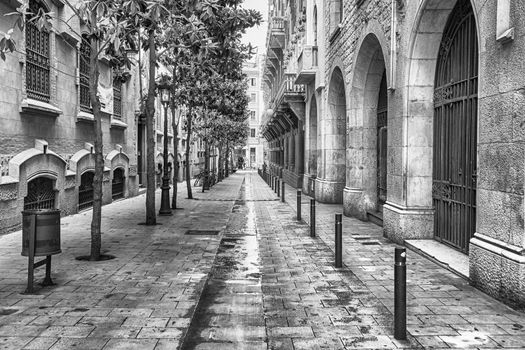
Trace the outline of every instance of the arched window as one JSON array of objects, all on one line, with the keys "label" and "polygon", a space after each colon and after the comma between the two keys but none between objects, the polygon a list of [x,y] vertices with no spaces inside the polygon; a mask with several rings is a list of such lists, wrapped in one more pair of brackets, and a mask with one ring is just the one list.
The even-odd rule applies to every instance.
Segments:
[{"label": "arched window", "polygon": [[27,23],[26,28],[26,88],[28,97],[34,99],[45,102],[50,102],[50,33],[44,28],[41,32],[35,23],[30,21],[41,11],[47,11],[40,0],[29,0],[29,7],[30,13],[26,18]]},{"label": "arched window", "polygon": [[122,120],[122,83],[120,79],[115,79],[113,83],[113,118],[115,119]]},{"label": "arched window", "polygon": [[28,182],[27,187],[27,195],[24,199],[24,210],[51,209],[55,209],[55,200],[56,192],[53,184],[53,180],[45,177],[38,177]]},{"label": "arched window", "polygon": [[90,100],[89,85],[90,81],[90,57],[91,51],[90,40],[86,35],[82,35],[82,39],[80,47],[79,56],[80,89],[79,91],[80,103],[80,109],[85,112],[92,113],[91,105]]},{"label": "arched window", "polygon": [[317,46],[318,30],[317,8],[317,6],[314,6],[313,15],[313,42],[314,46]]}]

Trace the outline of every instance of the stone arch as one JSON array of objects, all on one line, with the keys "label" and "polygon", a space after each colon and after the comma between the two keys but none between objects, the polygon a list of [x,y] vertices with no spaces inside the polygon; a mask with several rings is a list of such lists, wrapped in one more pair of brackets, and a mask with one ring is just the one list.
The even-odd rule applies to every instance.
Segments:
[{"label": "stone arch", "polygon": [[19,183],[18,199],[23,199],[27,194],[27,185],[29,181],[42,176],[50,178],[54,180],[54,188],[60,192],[56,199],[56,207],[60,209],[60,204],[63,193],[63,189],[65,184],[66,162],[62,157],[50,150],[46,141],[40,140],[35,140],[35,147],[21,152],[13,157],[9,163],[9,175]]},{"label": "stone arch", "polygon": [[334,66],[330,78],[327,99],[327,112],[323,119],[319,133],[322,137],[321,142],[322,147],[321,156],[322,167],[317,171],[319,176],[316,180],[315,196],[319,201],[329,203],[342,203],[343,196],[342,192],[345,182],[345,171],[346,161],[345,157],[346,139],[346,121],[347,115],[346,92],[343,70],[338,66]]},{"label": "stone arch", "polygon": [[110,177],[112,184],[114,181],[114,173],[116,169],[123,169],[124,173],[124,177],[123,196],[128,198],[129,192],[129,156],[122,151],[122,147],[118,147],[118,149],[110,151],[106,157],[105,161],[106,167],[110,169]]},{"label": "stone arch", "polygon": [[[432,164],[434,97],[434,89],[437,60],[442,38],[448,19],[458,0],[445,0],[437,2],[426,0],[421,3],[411,34],[409,47],[408,64],[405,84],[406,88],[406,99],[404,105],[404,114],[410,117],[405,127],[411,132],[406,133],[408,137],[406,141],[408,147],[405,156],[403,172],[412,175],[404,189],[402,196],[406,202],[402,204],[411,207],[432,208]],[[480,41],[480,30],[477,16],[476,3],[470,1],[475,17],[478,44]],[[408,196],[413,191],[421,193],[417,196]]]},{"label": "stone arch", "polygon": [[311,99],[310,105],[309,122],[309,150],[308,169],[308,173],[315,178],[317,176],[318,164],[318,144],[317,140],[318,136],[318,111],[317,100],[314,93]]},{"label": "stone arch", "polygon": [[344,215],[350,215],[365,219],[367,211],[376,211],[378,202],[377,193],[377,128],[378,118],[377,111],[379,94],[382,80],[386,73],[384,50],[376,34],[370,33],[364,37],[358,52],[354,67],[349,96],[350,103],[348,125],[348,139],[346,151],[346,186],[344,192]]}]

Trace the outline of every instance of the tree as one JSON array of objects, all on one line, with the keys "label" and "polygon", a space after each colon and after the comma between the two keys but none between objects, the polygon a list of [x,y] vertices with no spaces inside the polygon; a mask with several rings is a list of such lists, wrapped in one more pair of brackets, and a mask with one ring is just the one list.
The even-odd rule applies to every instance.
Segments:
[{"label": "tree", "polygon": [[[186,49],[174,50],[172,59],[179,67],[181,74],[177,82],[181,91],[180,95],[185,97],[189,111],[186,118],[187,146],[186,152],[187,172],[186,176],[187,184],[188,198],[192,198],[189,162],[189,153],[194,121],[199,125],[206,125],[206,121],[196,119],[216,119],[220,113],[207,113],[211,110],[217,109],[218,101],[223,101],[231,90],[225,88],[225,84],[228,80],[235,81],[241,81],[245,78],[242,72],[242,63],[251,55],[251,47],[241,44],[240,40],[243,32],[248,28],[260,23],[261,15],[256,11],[242,9],[242,0],[217,0],[212,6],[200,7],[195,8],[210,39],[216,44],[212,49],[198,52],[201,54],[196,54],[197,47],[191,44],[191,36],[183,35],[176,38],[180,46],[181,42]],[[206,113],[196,113],[196,111],[203,111]],[[204,129],[210,129],[207,125]]]},{"label": "tree", "polygon": [[[101,244],[102,188],[104,165],[101,103],[98,92],[100,69],[100,58],[104,56],[109,59],[109,66],[115,69],[130,68],[131,63],[125,55],[126,45],[131,43],[127,40],[133,29],[128,24],[122,11],[122,4],[124,0],[115,0],[111,2],[100,0],[81,0],[75,6],[68,0],[62,0],[73,12],[85,29],[85,36],[89,42],[90,50],[89,63],[90,67],[89,78],[89,89],[90,99],[94,120],[94,136],[95,174],[93,184],[93,212],[91,226],[91,243],[89,260],[96,261],[101,259]],[[16,42],[12,36],[16,27],[23,30],[27,18],[38,26],[39,30],[51,30],[53,19],[64,22],[78,38],[82,38],[81,33],[70,25],[69,21],[65,21],[58,17],[54,18],[51,13],[47,13],[41,8],[38,13],[31,13],[27,3],[8,15],[16,17],[15,26],[7,31],[0,40],[0,57],[5,61],[5,54],[16,50]]]}]

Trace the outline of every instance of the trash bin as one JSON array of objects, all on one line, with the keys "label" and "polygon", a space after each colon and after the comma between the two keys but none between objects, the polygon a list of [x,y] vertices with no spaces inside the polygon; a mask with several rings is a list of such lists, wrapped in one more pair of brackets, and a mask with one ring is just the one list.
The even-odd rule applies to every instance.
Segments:
[{"label": "trash bin", "polygon": [[[26,210],[22,212],[23,216],[22,245],[22,250],[21,254],[28,257],[28,280],[27,287],[24,293],[31,294],[34,292],[34,269],[44,265],[46,266],[46,274],[42,286],[48,286],[54,284],[51,278],[51,257],[52,255],[61,253],[60,230],[60,211],[55,209],[41,209],[39,210]],[[35,256],[45,256],[45,259],[35,263]]]},{"label": "trash bin", "polygon": [[22,247],[22,256],[29,256],[30,238],[31,234],[35,234],[35,241],[34,256],[48,256],[61,253],[60,226],[60,210],[52,209],[39,209],[37,210],[26,210],[22,212],[23,216]]}]

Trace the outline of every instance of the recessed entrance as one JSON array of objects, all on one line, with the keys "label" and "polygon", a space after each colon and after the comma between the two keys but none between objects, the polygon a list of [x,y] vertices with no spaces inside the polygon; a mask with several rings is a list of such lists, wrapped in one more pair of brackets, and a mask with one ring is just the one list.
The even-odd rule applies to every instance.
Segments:
[{"label": "recessed entrance", "polygon": [[81,183],[79,187],[79,201],[78,210],[81,210],[89,208],[93,206],[93,188],[94,172],[88,171],[81,175]]},{"label": "recessed entrance", "polygon": [[437,62],[434,93],[433,174],[432,197],[435,210],[434,227],[434,235],[436,239],[468,254],[469,242],[475,231],[476,206],[477,122],[478,58],[478,49],[476,25],[472,7],[469,0],[459,0],[450,15],[442,39]]},{"label": "recessed entrance", "polygon": [[119,199],[124,197],[124,181],[125,179],[124,174],[124,170],[121,168],[116,168],[113,173],[112,188],[112,199],[114,200]]},{"label": "recessed entrance", "polygon": [[376,136],[377,156],[377,211],[381,213],[383,212],[383,206],[386,202],[387,196],[387,124],[388,100],[386,78],[386,71],[385,69],[380,85],[377,107],[377,132]]}]

